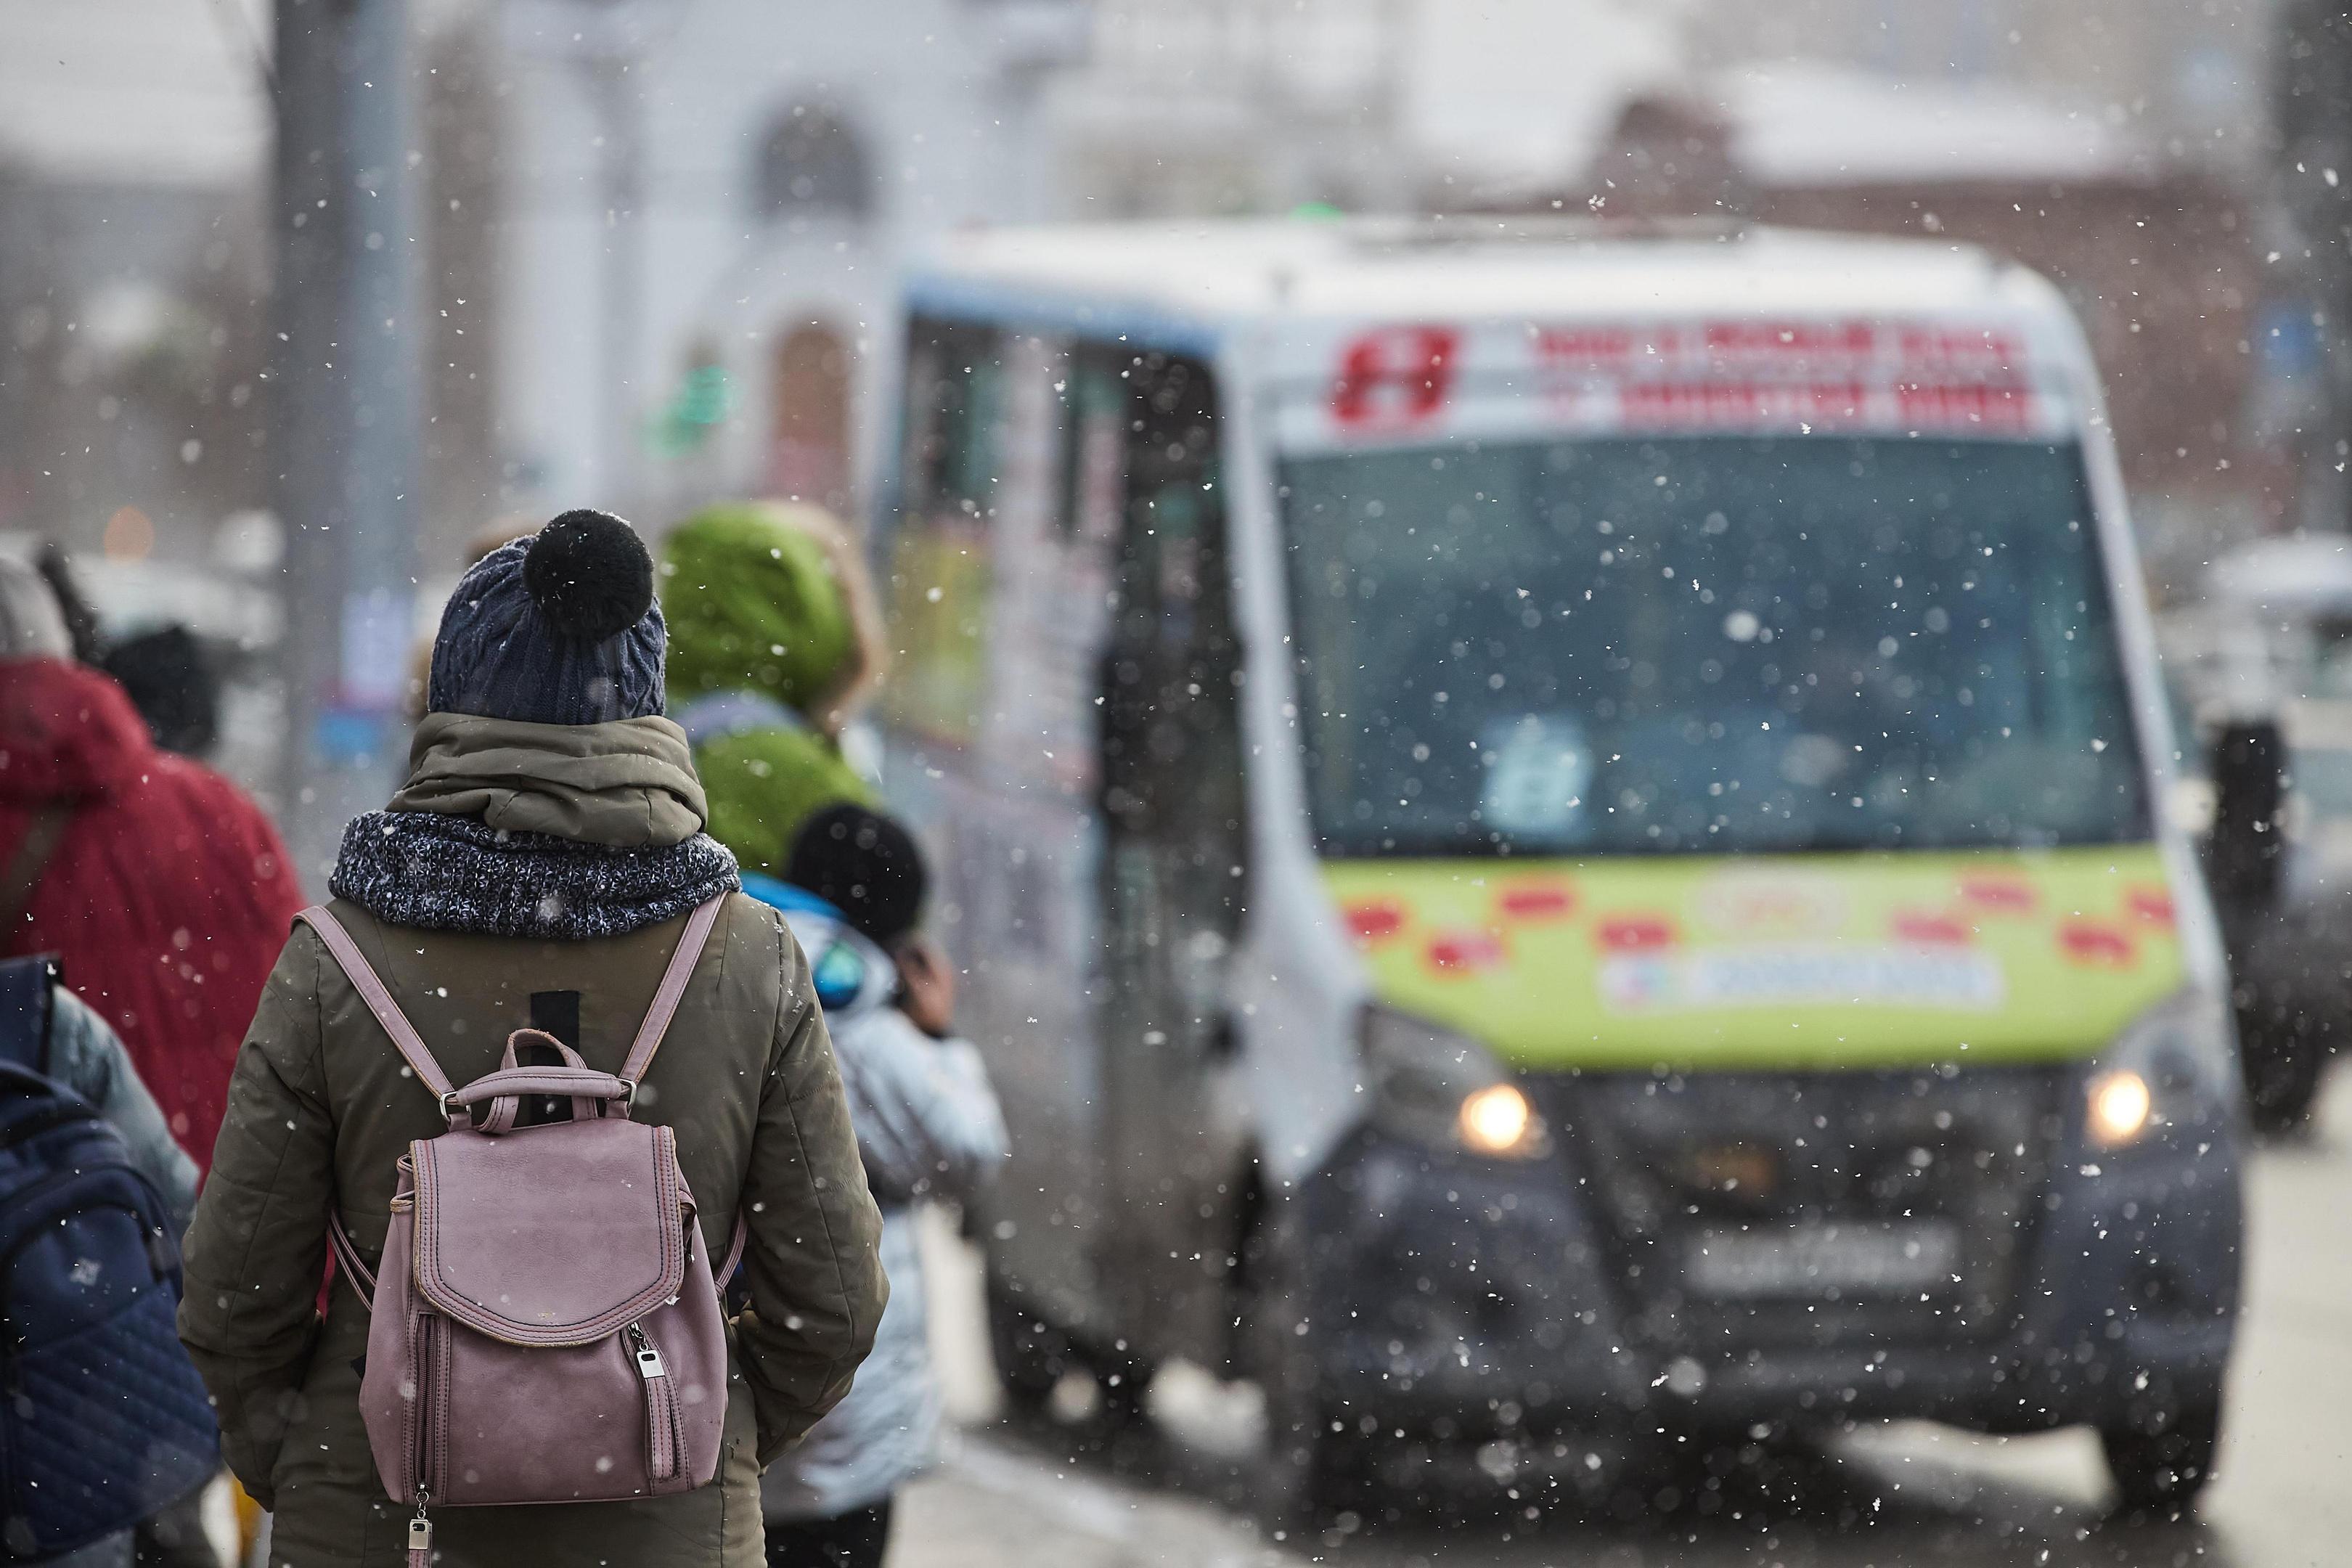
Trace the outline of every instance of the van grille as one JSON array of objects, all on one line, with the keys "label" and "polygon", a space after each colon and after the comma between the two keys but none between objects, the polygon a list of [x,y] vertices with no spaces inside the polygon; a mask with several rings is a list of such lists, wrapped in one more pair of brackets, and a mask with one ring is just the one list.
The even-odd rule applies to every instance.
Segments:
[{"label": "van grille", "polygon": [[[1920,1070],[1895,1073],[1593,1075],[1549,1080],[1538,1090],[1580,1158],[1640,1338],[1657,1347],[1731,1352],[1751,1347],[1814,1347],[1979,1340],[2001,1333],[2014,1320],[2021,1258],[2030,1243],[2058,1135],[2062,1069]],[[1746,1274],[1724,1263],[1730,1253],[1751,1263]],[[1895,1268],[1873,1269],[1873,1248]]]}]

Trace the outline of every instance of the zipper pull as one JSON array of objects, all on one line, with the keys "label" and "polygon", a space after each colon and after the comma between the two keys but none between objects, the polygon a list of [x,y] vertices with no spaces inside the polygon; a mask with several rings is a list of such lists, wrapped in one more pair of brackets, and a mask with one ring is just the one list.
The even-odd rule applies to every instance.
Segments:
[{"label": "zipper pull", "polygon": [[427,1512],[426,1493],[420,1491],[415,1515],[409,1522],[407,1540],[407,1568],[430,1568],[433,1526]]},{"label": "zipper pull", "polygon": [[640,1325],[634,1321],[627,1325],[626,1331],[635,1347],[634,1353],[638,1372],[642,1379],[648,1381],[666,1376],[666,1369],[658,1350],[652,1344]]}]

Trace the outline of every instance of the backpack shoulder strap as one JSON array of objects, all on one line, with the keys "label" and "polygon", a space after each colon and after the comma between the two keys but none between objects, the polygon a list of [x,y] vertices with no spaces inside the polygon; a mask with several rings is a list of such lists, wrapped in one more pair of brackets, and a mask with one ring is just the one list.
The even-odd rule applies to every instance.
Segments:
[{"label": "backpack shoulder strap", "polygon": [[630,1083],[639,1082],[652,1061],[686,989],[728,895],[722,893],[694,909],[619,1075]]},{"label": "backpack shoulder strap", "polygon": [[376,1285],[376,1277],[362,1259],[341,1219],[339,1208],[330,1208],[329,1239],[338,1271],[348,1279],[362,1301],[372,1305]]},{"label": "backpack shoulder strap", "polygon": [[440,1100],[454,1092],[454,1086],[433,1058],[417,1031],[403,1015],[388,991],[341,924],[324,905],[304,909],[295,919],[312,927],[418,1079]]}]

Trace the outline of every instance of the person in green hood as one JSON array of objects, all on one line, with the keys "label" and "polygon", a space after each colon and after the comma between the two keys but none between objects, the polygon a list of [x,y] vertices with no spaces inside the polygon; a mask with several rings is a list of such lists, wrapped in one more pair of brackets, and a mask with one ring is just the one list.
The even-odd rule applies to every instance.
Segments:
[{"label": "person in green hood", "polygon": [[818,507],[771,500],[716,504],[690,516],[668,536],[659,571],[659,593],[668,629],[668,713],[686,731],[709,801],[709,832],[732,851],[745,869],[780,876],[799,829],[816,812],[837,802],[874,805],[874,788],[843,755],[842,731],[881,672],[884,648],[878,609],[864,562],[843,523]]}]

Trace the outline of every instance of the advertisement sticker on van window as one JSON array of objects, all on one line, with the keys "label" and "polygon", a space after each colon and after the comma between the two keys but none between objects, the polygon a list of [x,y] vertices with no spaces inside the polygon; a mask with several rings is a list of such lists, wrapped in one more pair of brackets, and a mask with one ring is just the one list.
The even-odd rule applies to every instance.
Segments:
[{"label": "advertisement sticker on van window", "polygon": [[1952,321],[1697,319],[1651,322],[1384,324],[1340,336],[1325,363],[1327,395],[1292,438],[1373,439],[1511,425],[1593,431],[1811,433],[1886,431],[2022,437],[2063,428],[2068,413],[2063,390],[2036,377],[2031,343],[2011,326]]}]

